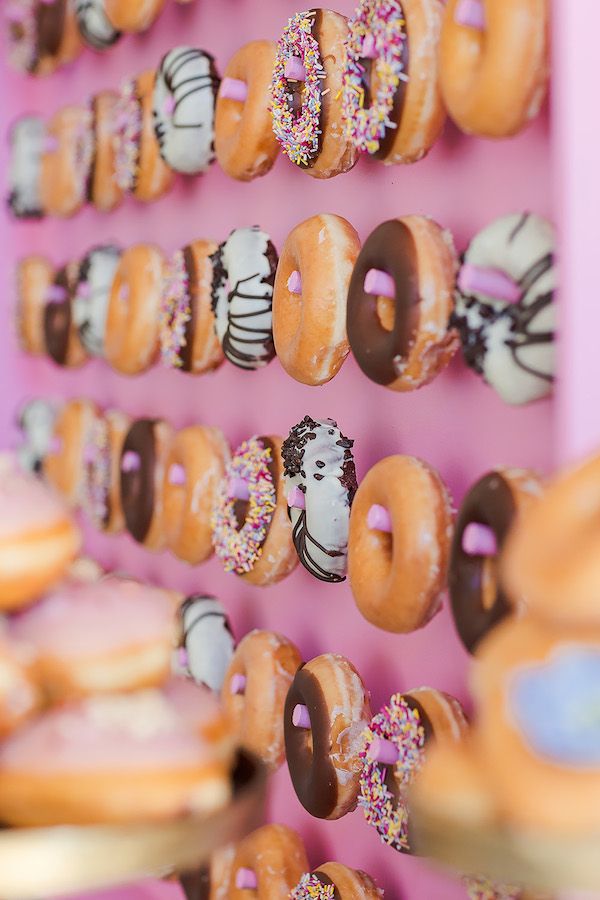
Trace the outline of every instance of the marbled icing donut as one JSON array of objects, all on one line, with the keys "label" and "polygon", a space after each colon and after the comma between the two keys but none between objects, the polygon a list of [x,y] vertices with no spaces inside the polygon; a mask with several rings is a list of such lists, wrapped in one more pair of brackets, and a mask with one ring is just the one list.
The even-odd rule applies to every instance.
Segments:
[{"label": "marbled icing donut", "polygon": [[21,466],[25,469],[35,473],[41,472],[42,462],[50,447],[54,431],[54,424],[57,413],[57,404],[42,398],[36,398],[26,403],[20,410],[17,423],[22,434],[23,440],[17,451],[17,458]]},{"label": "marbled icing donut", "polygon": [[45,142],[45,127],[42,119],[36,116],[23,116],[13,126],[9,134],[10,156],[8,175],[9,193],[7,199],[8,208],[16,218],[41,218],[44,214],[41,200],[40,189],[41,158]]},{"label": "marbled icing donut", "polygon": [[90,355],[103,356],[108,306],[113,279],[121,256],[121,250],[113,245],[104,245],[91,249],[82,260],[80,266],[77,285],[73,301],[73,317],[82,343]]},{"label": "marbled icing donut", "polygon": [[106,14],[104,0],[75,0],[75,13],[80,34],[86,44],[96,50],[104,50],[114,45],[121,38],[121,32],[114,28]]},{"label": "marbled icing donut", "polygon": [[205,171],[214,159],[214,113],[219,80],[213,57],[205,51],[181,45],[173,49],[163,57],[156,73],[153,98],[153,123],[162,158],[172,170],[186,174],[193,174]]},{"label": "marbled icing donut", "polygon": [[556,273],[554,265],[555,237],[553,226],[540,216],[528,213],[516,213],[497,219],[485,228],[474,238],[464,255],[464,261],[457,280],[456,304],[452,322],[459,331],[465,361],[509,404],[525,404],[551,393],[555,367],[555,352],[554,343],[556,318],[554,300]]},{"label": "marbled icing donut", "polygon": [[215,327],[225,355],[230,362],[242,368],[253,369],[266,365],[275,355],[272,331],[272,300],[275,272],[277,265],[277,253],[267,234],[257,226],[234,229],[211,258],[213,265],[212,306],[216,321]]},{"label": "marbled icing donut", "polygon": [[334,420],[316,421],[307,416],[293,427],[282,448],[286,492],[289,506],[289,513],[293,526],[293,538],[300,561],[310,573],[321,580],[332,583],[344,581],[346,573],[350,509],[357,485],[352,447],[354,442],[343,435]]},{"label": "marbled icing donut", "polygon": [[231,626],[223,604],[215,597],[199,593],[188,596],[179,608],[180,632],[179,644],[174,654],[173,667],[176,674],[191,677],[194,681],[205,685],[214,691],[220,691],[235,648],[235,641]]}]

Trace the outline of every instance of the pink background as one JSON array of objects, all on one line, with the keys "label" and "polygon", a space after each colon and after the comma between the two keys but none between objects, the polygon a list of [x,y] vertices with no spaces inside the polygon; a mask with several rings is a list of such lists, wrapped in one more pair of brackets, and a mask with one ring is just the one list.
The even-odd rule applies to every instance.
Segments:
[{"label": "pink background", "polygon": [[[81,394],[136,415],[164,416],[177,428],[198,421],[220,426],[233,446],[253,433],[285,433],[304,415],[336,418],[344,432],[354,439],[359,480],[380,457],[399,452],[422,456],[440,470],[459,504],[469,485],[494,464],[528,465],[548,474],[555,460],[586,448],[591,438],[586,412],[600,381],[590,382],[588,354],[572,352],[583,341],[591,354],[595,335],[588,328],[581,299],[589,288],[589,234],[581,225],[597,206],[587,197],[574,201],[575,151],[578,166],[591,171],[592,160],[577,143],[586,126],[582,101],[574,102],[570,82],[561,81],[554,121],[570,122],[553,140],[548,110],[519,138],[494,144],[464,137],[451,124],[429,158],[413,167],[388,168],[363,159],[353,171],[328,182],[315,181],[281,158],[269,175],[248,185],[232,182],[215,165],[205,177],[179,181],[171,195],[150,207],[128,200],[109,217],[88,208],[69,222],[9,223],[3,212],[0,224],[5,263],[2,269],[6,327],[0,331],[0,361],[3,387],[0,417],[6,444],[15,442],[14,409],[27,397],[39,394],[67,397]],[[260,223],[280,248],[288,231],[305,217],[320,212],[340,213],[353,223],[363,238],[384,219],[408,213],[427,213],[452,230],[461,251],[475,231],[496,216],[525,208],[558,219],[563,234],[564,276],[576,290],[564,315],[563,383],[555,405],[548,400],[519,410],[506,406],[457,359],[435,383],[411,395],[397,395],[368,381],[350,358],[332,383],[320,389],[296,385],[275,362],[259,373],[243,373],[227,363],[214,375],[197,378],[159,368],[130,380],[115,374],[99,361],[71,374],[44,360],[27,358],[17,352],[12,325],[14,259],[29,252],[45,253],[58,265],[101,241],[155,241],[169,253],[195,237],[225,238],[233,227]],[[364,621],[356,609],[348,585],[322,585],[300,568],[278,587],[257,590],[222,572],[216,560],[194,570],[166,554],[152,555],[126,537],[107,538],[86,529],[87,548],[107,567],[125,568],[141,578],[186,590],[212,591],[224,600],[238,638],[254,626],[279,630],[295,641],[306,659],[325,651],[341,652],[354,662],[370,689],[375,710],[395,691],[427,684],[453,693],[466,703],[466,656],[458,642],[446,607],[423,631],[407,636],[386,635]],[[214,53],[220,70],[243,41],[276,37],[297,6],[294,0],[201,0],[186,7],[171,3],[147,36],[127,38],[102,57],[87,51],[73,66],[44,81],[26,79],[2,68],[2,126],[24,112],[51,113],[64,103],[82,101],[92,90],[119,85],[121,78],[157,64],[163,52],[180,43],[193,43]],[[313,867],[332,857],[370,872],[392,900],[458,900],[466,895],[460,883],[418,860],[397,854],[381,845],[358,811],[333,824],[313,820],[296,801],[285,766],[272,780],[270,819],[296,826],[304,838]],[[577,31],[587,0],[576,10],[561,2],[560,65],[565,73],[567,37],[591,44],[593,29]],[[151,883],[110,893],[121,900],[180,897],[177,887]],[[578,81],[589,54],[576,64],[569,50],[569,78]],[[336,9],[350,15],[353,0],[336,0]]]}]

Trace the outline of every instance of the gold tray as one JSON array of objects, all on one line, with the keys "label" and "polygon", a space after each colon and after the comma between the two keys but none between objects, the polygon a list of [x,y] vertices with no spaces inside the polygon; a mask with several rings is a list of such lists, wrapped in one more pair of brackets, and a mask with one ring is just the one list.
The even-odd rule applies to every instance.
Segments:
[{"label": "gold tray", "polygon": [[227,807],[207,817],[193,817],[156,824],[68,826],[37,828],[8,828],[0,831],[0,897],[4,900],[39,900],[46,897],[105,888],[147,877],[161,877],[171,872],[194,868],[206,863],[211,853],[224,844],[238,840],[261,823],[263,819],[266,781],[263,768],[250,756],[240,753],[234,773],[234,789],[232,801]]}]

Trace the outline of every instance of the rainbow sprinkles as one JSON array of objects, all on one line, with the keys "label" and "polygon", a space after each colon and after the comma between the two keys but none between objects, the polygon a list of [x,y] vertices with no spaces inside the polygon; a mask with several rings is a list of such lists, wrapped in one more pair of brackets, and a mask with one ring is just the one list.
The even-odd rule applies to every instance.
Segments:
[{"label": "rainbow sprinkles", "polygon": [[183,251],[179,250],[173,254],[166,279],[159,312],[159,331],[161,360],[166,367],[173,368],[181,368],[183,364],[181,352],[187,343],[186,332],[187,325],[192,315],[189,288],[189,276],[185,263]]}]

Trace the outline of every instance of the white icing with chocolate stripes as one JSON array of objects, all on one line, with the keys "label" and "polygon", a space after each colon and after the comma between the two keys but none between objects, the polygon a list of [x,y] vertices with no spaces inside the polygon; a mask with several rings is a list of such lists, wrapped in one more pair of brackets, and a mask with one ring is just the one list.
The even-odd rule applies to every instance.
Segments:
[{"label": "white icing with chocolate stripes", "polygon": [[57,413],[57,406],[50,401],[41,398],[37,398],[26,403],[21,409],[18,419],[18,425],[22,433],[23,441],[17,452],[17,458],[22,468],[36,473],[40,472],[43,460],[49,451],[54,432],[54,425]]},{"label": "white icing with chocolate stripes", "polygon": [[96,50],[104,50],[114,45],[121,38],[121,33],[112,26],[106,14],[104,0],[75,0],[75,12],[80,33],[86,44]]},{"label": "white icing with chocolate stripes", "polygon": [[39,188],[40,182],[41,160],[45,138],[45,127],[41,118],[34,116],[27,116],[17,120],[10,133],[10,158],[8,176],[9,191],[8,204],[14,215],[21,218],[40,218],[43,214]]},{"label": "white icing with chocolate stripes", "polygon": [[94,248],[83,258],[80,269],[78,284],[73,302],[73,313],[75,325],[78,329],[80,338],[86,349],[91,355],[103,356],[107,313],[111,287],[121,254],[120,250],[111,244]]},{"label": "white icing with chocolate stripes", "polygon": [[197,594],[188,597],[183,603],[180,609],[182,626],[184,658],[180,659],[180,651],[175,651],[174,668],[176,674],[191,676],[195,682],[204,684],[215,691],[220,691],[227,669],[235,648],[235,642],[228,618],[221,602],[212,596]]}]

